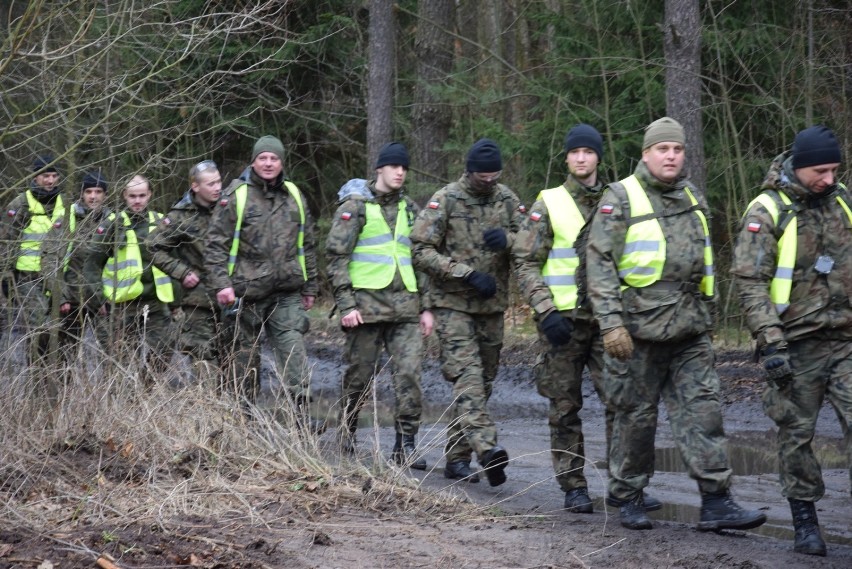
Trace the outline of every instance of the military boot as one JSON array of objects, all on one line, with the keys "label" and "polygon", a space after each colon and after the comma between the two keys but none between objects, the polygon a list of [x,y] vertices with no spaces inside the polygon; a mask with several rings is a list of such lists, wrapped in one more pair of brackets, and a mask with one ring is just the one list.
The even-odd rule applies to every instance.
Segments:
[{"label": "military boot", "polygon": [[566,492],[564,502],[564,508],[570,512],[579,513],[593,513],[593,503],[588,494],[587,488],[583,487],[575,488]]},{"label": "military boot", "polygon": [[826,545],[821,535],[816,512],[815,503],[811,502],[793,499],[788,499],[791,509],[795,531],[794,544],[794,552],[819,556],[826,556]]},{"label": "military boot", "polygon": [[395,463],[402,466],[406,465],[410,468],[420,470],[426,470],[427,464],[424,458],[420,457],[415,458],[416,454],[415,435],[396,433],[396,441],[391,456]]},{"label": "military boot", "polygon": [[734,501],[729,492],[727,490],[717,493],[702,493],[702,504],[700,514],[700,520],[697,526],[698,531],[719,531],[725,529],[738,529],[742,530],[755,528],[766,522],[766,515],[758,511],[745,510]]},{"label": "military boot", "polygon": [[359,411],[357,405],[352,402],[347,402],[347,404],[341,412],[340,422],[341,432],[341,449],[344,454],[355,455],[357,440],[356,435]]},{"label": "military boot", "polygon": [[477,458],[491,486],[498,486],[506,482],[507,477],[504,471],[508,464],[509,458],[507,452],[500,445],[496,445]]},{"label": "military boot", "polygon": [[[643,492],[643,497],[644,507],[646,512],[656,511],[662,509],[663,505],[660,500],[648,494]],[[610,494],[608,494],[605,501],[606,505],[616,508],[620,508],[624,501],[617,498]]]},{"label": "military boot", "polygon": [[471,469],[469,461],[456,461],[452,462],[448,462],[445,466],[444,473],[445,478],[452,479],[461,479],[466,480],[470,483],[478,483],[480,479],[478,472]]},{"label": "military boot", "polygon": [[643,494],[640,492],[633,498],[629,500],[621,500],[619,510],[621,525],[628,529],[641,530],[652,529],[653,525],[646,512]]}]

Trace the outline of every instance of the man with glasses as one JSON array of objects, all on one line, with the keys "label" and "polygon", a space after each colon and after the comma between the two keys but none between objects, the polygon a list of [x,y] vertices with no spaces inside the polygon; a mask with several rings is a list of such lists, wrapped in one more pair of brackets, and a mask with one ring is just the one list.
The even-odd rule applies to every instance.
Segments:
[{"label": "man with glasses", "polygon": [[159,223],[158,229],[150,234],[146,243],[151,254],[154,265],[170,276],[181,293],[179,297],[183,314],[178,346],[180,351],[191,357],[198,384],[219,388],[222,350],[219,333],[220,327],[219,311],[214,294],[206,285],[205,270],[203,260],[205,242],[212,213],[221,196],[222,182],[216,163],[206,159],[192,167],[189,172],[190,188]]},{"label": "man with glasses", "polygon": [[473,450],[492,487],[504,483],[508,454],[497,442],[496,427],[486,408],[496,374],[503,340],[503,314],[508,306],[508,282],[510,270],[510,250],[524,210],[517,196],[506,186],[498,183],[502,168],[501,154],[496,142],[481,138],[468,151],[465,172],[459,180],[446,186],[433,195],[418,216],[411,233],[415,268],[430,276],[429,304],[435,317],[441,348],[442,370],[445,378],[453,384],[454,399],[445,452],[446,456],[445,477],[476,482],[480,479],[470,466]]}]

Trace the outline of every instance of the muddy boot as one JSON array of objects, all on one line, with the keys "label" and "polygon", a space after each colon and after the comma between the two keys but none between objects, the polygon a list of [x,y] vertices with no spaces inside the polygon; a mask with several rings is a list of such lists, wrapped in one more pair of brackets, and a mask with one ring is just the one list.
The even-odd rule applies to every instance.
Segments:
[{"label": "muddy boot", "polygon": [[700,521],[697,526],[698,531],[719,531],[725,529],[738,529],[742,530],[755,528],[766,522],[766,515],[758,511],[745,510],[735,502],[727,490],[719,493],[702,493],[702,504],[700,514]]},{"label": "muddy boot", "polygon": [[394,462],[399,465],[403,466],[407,465],[409,468],[419,470],[426,470],[427,464],[423,457],[414,458],[417,454],[415,442],[415,435],[396,433],[396,441],[391,455]]},{"label": "muddy boot", "polygon": [[815,503],[793,499],[788,499],[791,509],[795,531],[794,544],[794,552],[810,555],[826,556],[826,545],[821,535],[816,512]]},{"label": "muddy boot", "polygon": [[[662,509],[663,505],[661,501],[643,492],[642,497],[643,497],[644,507],[646,512],[656,511]],[[616,508],[620,508],[623,503],[623,501],[609,494],[608,494],[605,501],[607,505]]]},{"label": "muddy boot", "polygon": [[444,474],[445,478],[452,479],[464,479],[471,483],[478,483],[480,479],[478,473],[470,468],[470,463],[467,461],[457,461],[453,462],[449,462],[445,465]]},{"label": "muddy boot", "polygon": [[569,511],[576,513],[593,513],[593,503],[590,498],[586,487],[571,489],[565,495],[564,504],[564,508]]},{"label": "muddy boot", "polygon": [[496,445],[479,457],[478,460],[486,475],[491,486],[498,486],[506,482],[507,477],[504,471],[507,465],[509,460],[507,452],[501,446]]},{"label": "muddy boot", "polygon": [[639,492],[632,500],[621,500],[619,509],[621,525],[627,529],[640,530],[652,529],[653,526],[651,521],[647,516],[643,493]]}]

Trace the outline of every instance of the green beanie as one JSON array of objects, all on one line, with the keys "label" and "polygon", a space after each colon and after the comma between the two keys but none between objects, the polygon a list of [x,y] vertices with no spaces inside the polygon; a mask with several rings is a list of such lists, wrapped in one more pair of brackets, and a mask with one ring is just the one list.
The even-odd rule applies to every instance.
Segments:
[{"label": "green beanie", "polygon": [[270,152],[275,154],[280,160],[284,161],[284,147],[282,142],[276,137],[269,135],[265,135],[258,139],[253,148],[252,162],[256,159],[259,154],[265,152]]},{"label": "green beanie", "polygon": [[683,126],[675,120],[669,117],[663,117],[653,122],[646,127],[642,149],[644,150],[652,146],[661,142],[672,142],[685,144],[685,136]]}]

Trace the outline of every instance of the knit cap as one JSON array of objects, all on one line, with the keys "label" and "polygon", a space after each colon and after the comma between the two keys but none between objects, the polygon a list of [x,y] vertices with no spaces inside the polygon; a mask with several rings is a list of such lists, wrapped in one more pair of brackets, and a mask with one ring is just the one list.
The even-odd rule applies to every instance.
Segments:
[{"label": "knit cap", "polygon": [[661,142],[673,142],[681,144],[685,144],[685,136],[683,126],[675,120],[669,117],[663,117],[651,123],[646,127],[643,145],[643,150]]},{"label": "knit cap", "polygon": [[83,175],[81,186],[81,192],[88,188],[95,187],[99,187],[103,189],[105,193],[108,191],[108,186],[100,171],[96,172],[88,172]]},{"label": "knit cap", "polygon": [[52,155],[48,154],[46,155],[38,155],[34,160],[32,170],[35,173],[39,173],[57,172],[55,159]]},{"label": "knit cap", "polygon": [[603,142],[601,134],[593,127],[587,124],[578,124],[569,130],[564,141],[564,151],[568,152],[574,149],[584,147],[592,149],[596,152],[599,161],[602,160],[603,150]]},{"label": "knit cap", "polygon": [[483,138],[475,142],[468,152],[466,167],[467,172],[496,172],[502,170],[502,160],[499,148],[494,140]]},{"label": "knit cap", "polygon": [[253,148],[252,158],[252,162],[256,159],[258,155],[264,152],[270,152],[276,155],[280,160],[284,161],[284,147],[282,142],[276,137],[269,135],[265,135],[258,139]]},{"label": "knit cap", "polygon": [[410,162],[409,154],[405,146],[398,142],[390,142],[381,147],[379,151],[375,167],[377,169],[387,165],[400,165],[407,169],[409,168]]},{"label": "knit cap", "polygon": [[792,168],[797,169],[812,166],[837,163],[841,163],[841,150],[833,132],[828,128],[822,125],[815,125],[801,131],[796,135],[792,147]]}]

